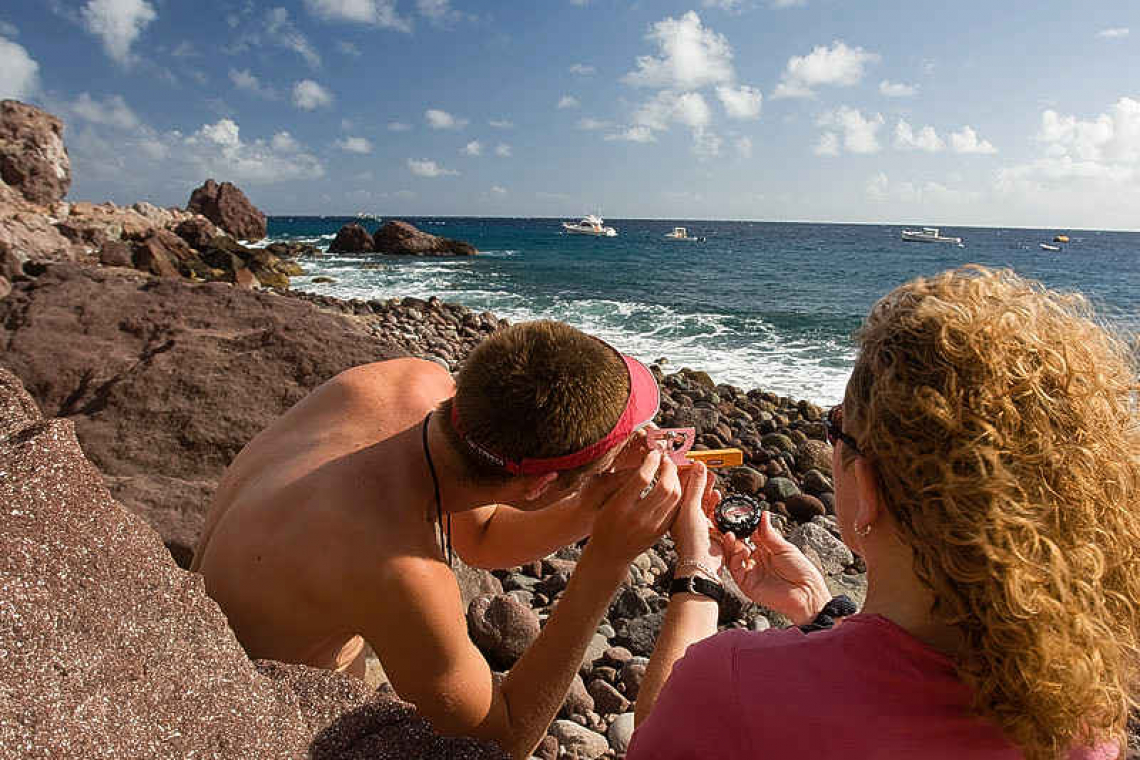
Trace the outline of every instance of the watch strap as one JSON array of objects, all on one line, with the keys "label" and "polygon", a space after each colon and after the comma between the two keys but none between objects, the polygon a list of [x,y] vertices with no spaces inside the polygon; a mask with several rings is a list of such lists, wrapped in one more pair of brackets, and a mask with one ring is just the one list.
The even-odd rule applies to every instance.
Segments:
[{"label": "watch strap", "polygon": [[708,597],[719,603],[724,598],[724,589],[721,583],[698,576],[687,576],[673,579],[669,587],[670,596],[677,593],[693,593]]}]

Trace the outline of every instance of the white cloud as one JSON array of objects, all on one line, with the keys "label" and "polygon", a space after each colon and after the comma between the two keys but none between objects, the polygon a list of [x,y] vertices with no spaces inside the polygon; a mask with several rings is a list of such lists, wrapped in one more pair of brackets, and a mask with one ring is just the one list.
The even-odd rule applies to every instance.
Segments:
[{"label": "white cloud", "polygon": [[359,47],[355,43],[348,41],[338,41],[337,46],[338,50],[342,53],[354,57],[359,57],[363,54]]},{"label": "white cloud", "polygon": [[881,59],[878,54],[866,51],[860,47],[849,48],[844,42],[837,40],[830,47],[822,45],[815,47],[807,56],[792,56],[788,61],[781,81],[773,94],[773,98],[798,97],[814,97],[814,88],[822,85],[843,86],[853,86],[863,79],[865,66]]},{"label": "white cloud", "polygon": [[84,25],[89,32],[101,38],[105,52],[114,60],[123,65],[128,65],[134,61],[130,48],[146,26],[157,18],[157,14],[151,4],[145,0],[88,0],[80,12]]},{"label": "white cloud", "polygon": [[906,150],[916,149],[928,152],[937,152],[945,149],[945,143],[937,134],[932,126],[925,126],[916,134],[906,120],[900,119],[896,125],[895,134],[895,147]]},{"label": "white cloud", "polygon": [[579,120],[576,125],[580,130],[593,131],[605,129],[611,126],[610,122],[587,117]]},{"label": "white cloud", "polygon": [[133,130],[138,128],[141,122],[137,116],[127,104],[121,95],[108,96],[103,102],[95,101],[88,93],[84,92],[79,97],[70,107],[70,113],[91,123],[114,127],[121,130]]},{"label": "white cloud", "polygon": [[[297,29],[290,17],[288,10],[282,7],[275,7],[267,12],[264,38],[269,40],[274,44],[290,49],[302,56],[311,67],[319,67],[321,63],[321,57],[305,36]],[[257,41],[263,38],[257,37]]]},{"label": "white cloud", "polygon": [[606,136],[604,140],[611,141],[616,140],[643,143],[657,142],[652,130],[644,126],[632,126],[619,133],[611,134]]},{"label": "white cloud", "polygon": [[387,127],[389,131],[396,132],[402,132],[409,131],[413,128],[409,124],[397,121],[393,121],[388,123]]},{"label": "white cloud", "polygon": [[283,131],[275,134],[270,142],[270,146],[275,150],[284,153],[294,153],[300,151],[302,148],[300,144],[288,131]]},{"label": "white cloud", "polygon": [[276,99],[279,95],[273,88],[263,84],[249,69],[241,70],[229,69],[229,78],[238,89],[244,90],[268,99]]},{"label": "white cloud", "polygon": [[462,152],[470,156],[481,156],[483,152],[483,146],[478,140],[472,140],[465,145]]},{"label": "white cloud", "polygon": [[[843,148],[849,153],[866,154],[878,152],[880,148],[877,137],[877,132],[884,122],[883,115],[876,113],[865,118],[857,109],[843,106],[820,117],[817,122],[820,126],[836,128],[843,132]],[[834,155],[834,153],[820,152],[824,143],[822,138],[821,143],[816,149],[816,153],[822,155]],[[829,140],[825,145],[838,151],[838,145]]]},{"label": "white cloud", "polygon": [[868,179],[865,185],[865,192],[870,200],[878,202],[890,201],[897,204],[912,205],[921,209],[925,213],[930,209],[944,208],[948,206],[960,206],[979,201],[982,195],[979,191],[953,188],[935,181],[918,182],[904,181],[892,182],[884,172],[879,172]]},{"label": "white cloud", "polygon": [[192,43],[187,40],[182,40],[171,52],[171,56],[175,58],[181,59],[199,57],[200,55]]},{"label": "white cloud", "polygon": [[5,72],[0,78],[0,99],[26,100],[39,92],[39,66],[21,45],[0,36],[0,71]]},{"label": "white cloud", "polygon": [[587,76],[595,74],[596,70],[594,66],[580,63],[575,63],[569,67],[570,73],[583,76]]},{"label": "white cloud", "polygon": [[507,190],[502,187],[497,185],[493,185],[490,190],[493,194],[501,196],[506,194]]},{"label": "white cloud", "polygon": [[774,8],[781,9],[785,8],[805,6],[806,4],[806,0],[772,0],[771,5]]},{"label": "white cloud", "polygon": [[1126,27],[1119,27],[1115,28],[1107,28],[1097,33],[1097,36],[1102,38],[1115,39],[1126,37],[1130,34],[1130,29]]},{"label": "white cloud", "polygon": [[434,178],[444,176],[457,176],[459,172],[445,169],[432,160],[419,160],[408,158],[407,164],[411,172],[419,177]]},{"label": "white cloud", "polygon": [[919,90],[917,86],[900,83],[894,83],[884,79],[880,82],[879,89],[880,94],[887,97],[910,97],[916,95]]},{"label": "white cloud", "polygon": [[878,173],[869,178],[865,186],[866,194],[871,200],[878,201],[882,201],[887,199],[889,195],[890,185],[888,176],[883,171]]},{"label": "white cloud", "polygon": [[363,155],[372,153],[373,147],[370,141],[364,137],[354,136],[346,136],[344,139],[336,141],[336,146],[346,152]]},{"label": "white cloud", "polygon": [[961,130],[950,135],[950,144],[955,152],[966,154],[994,154],[999,151],[987,140],[980,140],[974,129],[967,124]]},{"label": "white cloud", "polygon": [[741,11],[743,4],[743,0],[703,0],[702,5],[707,8],[717,8],[732,13],[737,13]]},{"label": "white cloud", "polygon": [[305,0],[304,6],[309,13],[323,20],[373,25],[382,28],[389,28],[407,32],[411,31],[410,22],[398,15],[393,0]]},{"label": "white cloud", "polygon": [[718,84],[731,84],[734,78],[731,47],[724,36],[704,27],[697,13],[691,10],[678,19],[669,17],[652,25],[645,38],[659,47],[659,56],[638,56],[636,69],[625,76],[624,81],[632,86],[672,89],[686,91]]},{"label": "white cloud", "polygon": [[739,136],[734,142],[734,146],[738,155],[743,158],[751,158],[753,153],[753,144],[751,138],[746,136]]},{"label": "white cloud", "polygon": [[564,95],[559,101],[557,105],[557,109],[564,109],[577,108],[581,105],[579,101],[576,97],[569,95]]},{"label": "white cloud", "polygon": [[11,38],[17,37],[19,34],[18,28],[14,25],[6,21],[0,20],[0,36]]},{"label": "white cloud", "polygon": [[468,120],[458,118],[445,111],[437,109],[428,109],[425,113],[425,118],[429,126],[433,129],[460,129],[468,124]]},{"label": "white cloud", "polygon": [[496,156],[503,157],[512,157],[512,149],[510,145],[504,143],[500,143],[495,147],[495,152]]},{"label": "white cloud", "polygon": [[514,127],[513,122],[503,119],[498,120],[489,120],[488,124],[492,127],[500,129],[509,129]]},{"label": "white cloud", "polygon": [[827,156],[837,156],[839,153],[839,143],[838,136],[832,131],[822,133],[819,141],[813,150],[816,155]]},{"label": "white cloud", "polygon": [[317,82],[307,79],[296,82],[292,91],[292,102],[297,108],[310,111],[331,105],[334,98],[332,94]]},{"label": "white cloud", "polygon": [[721,85],[716,88],[716,93],[723,105],[727,114],[732,118],[741,119],[754,119],[759,118],[762,105],[762,94],[758,89],[747,86],[734,87]]}]

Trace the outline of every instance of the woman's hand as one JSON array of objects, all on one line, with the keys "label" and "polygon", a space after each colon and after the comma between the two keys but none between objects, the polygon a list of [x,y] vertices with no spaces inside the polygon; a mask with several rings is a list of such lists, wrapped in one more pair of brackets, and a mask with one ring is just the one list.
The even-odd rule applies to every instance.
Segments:
[{"label": "woman's hand", "polygon": [[682,478],[684,490],[681,499],[681,505],[670,531],[674,540],[679,562],[690,561],[697,562],[713,573],[718,573],[723,566],[724,554],[719,537],[713,530],[709,517],[720,500],[720,493],[714,490],[715,480],[704,464],[698,462],[689,467]]},{"label": "woman's hand", "polygon": [[760,524],[753,536],[755,547],[750,546],[729,532],[722,540],[730,572],[740,589],[752,600],[787,616],[798,626],[811,622],[831,597],[822,574],[798,548],[784,539],[771,523],[770,514],[765,511],[762,515]]}]

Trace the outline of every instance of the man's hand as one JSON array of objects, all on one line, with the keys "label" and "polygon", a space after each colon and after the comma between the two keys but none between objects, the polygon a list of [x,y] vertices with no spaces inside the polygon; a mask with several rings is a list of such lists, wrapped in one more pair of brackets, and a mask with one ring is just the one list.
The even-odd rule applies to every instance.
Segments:
[{"label": "man's hand", "polygon": [[587,548],[600,557],[627,564],[656,542],[672,522],[677,510],[681,492],[676,465],[657,448],[645,453],[640,466],[631,472],[610,475],[609,478],[622,477],[626,481],[604,499],[595,518],[593,532]]},{"label": "man's hand", "polygon": [[760,525],[754,534],[755,547],[728,533],[723,538],[724,551],[728,557],[728,567],[739,588],[752,600],[788,616],[797,626],[810,622],[831,598],[822,574],[798,548],[784,539],[771,524],[770,514],[764,511]]}]

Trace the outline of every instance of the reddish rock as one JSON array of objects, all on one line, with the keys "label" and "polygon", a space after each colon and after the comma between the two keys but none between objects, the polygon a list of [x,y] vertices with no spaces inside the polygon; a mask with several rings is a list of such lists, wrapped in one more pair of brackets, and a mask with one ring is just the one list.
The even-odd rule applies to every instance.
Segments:
[{"label": "reddish rock", "polygon": [[335,238],[329,247],[328,252],[332,253],[343,252],[355,253],[364,252],[371,252],[375,250],[372,236],[359,224],[351,223],[343,226],[338,232]]},{"label": "reddish rock", "polygon": [[0,299],[6,298],[11,293],[12,287],[11,282],[6,277],[0,276]]},{"label": "reddish rock", "polygon": [[467,614],[468,628],[473,642],[485,653],[492,664],[508,669],[526,650],[537,637],[540,629],[539,619],[534,611],[510,595],[502,594],[495,596],[481,596],[472,601]]},{"label": "reddish rock", "polygon": [[209,220],[202,216],[196,216],[182,222],[175,226],[174,232],[192,247],[199,250],[205,248],[211,240],[221,234],[217,227]]},{"label": "reddish rock", "polygon": [[468,758],[502,760],[506,756],[496,747],[472,740],[439,737],[407,704],[369,689],[351,676],[294,665],[248,660],[216,604],[206,594],[201,577],[178,569],[151,529],[112,500],[77,443],[70,420],[43,420],[15,376],[0,369],[0,555],[4,581],[0,588],[0,636],[5,656],[0,658],[0,683],[20,685],[3,691],[4,720],[0,724],[0,746],[22,757],[197,757],[264,758],[307,757],[335,760],[374,758]]},{"label": "reddish rock", "polygon": [[374,248],[378,253],[398,255],[443,256],[460,256],[475,255],[479,252],[470,243],[436,236],[421,231],[412,225],[403,221],[395,220],[388,222],[378,229],[373,238]]},{"label": "reddish rock", "polygon": [[83,254],[82,248],[66,238],[56,228],[44,209],[29,202],[15,189],[0,182],[0,246],[7,246],[12,256],[16,258],[21,266],[28,261],[42,262],[47,261],[75,261]]},{"label": "reddish rock", "polygon": [[251,270],[244,266],[236,268],[233,272],[233,283],[244,290],[253,290],[258,288],[260,284],[257,278]]},{"label": "reddish rock", "polygon": [[165,277],[181,277],[182,264],[195,256],[193,252],[181,238],[165,230],[153,230],[144,239],[134,244],[132,258],[134,266],[139,270]]},{"label": "reddish rock", "polygon": [[106,266],[131,267],[133,263],[131,247],[127,243],[120,241],[108,241],[101,247],[99,255],[99,262]]},{"label": "reddish rock", "polygon": [[69,158],[63,142],[63,124],[58,118],[38,108],[13,100],[0,101],[0,179],[15,188],[30,202],[43,205],[48,205],[60,200],[67,194],[71,179]]},{"label": "reddish rock", "polygon": [[202,186],[194,190],[186,210],[201,214],[237,239],[258,240],[264,238],[267,232],[266,216],[252,204],[241,190],[229,182],[217,183],[212,179],[208,179]]},{"label": "reddish rock", "polygon": [[346,316],[319,310],[312,302],[261,291],[250,293],[223,283],[194,284],[180,278],[153,279],[135,271],[51,264],[37,278],[16,280],[12,294],[0,303],[0,365],[13,370],[45,410],[73,420],[81,443],[127,506],[161,529],[173,552],[190,552],[219,476],[248,440],[319,384],[348,367],[404,354]]}]

